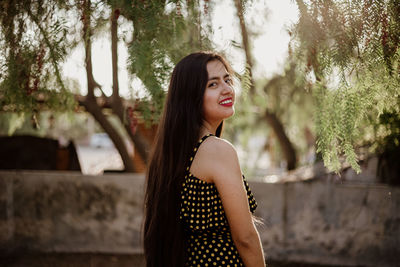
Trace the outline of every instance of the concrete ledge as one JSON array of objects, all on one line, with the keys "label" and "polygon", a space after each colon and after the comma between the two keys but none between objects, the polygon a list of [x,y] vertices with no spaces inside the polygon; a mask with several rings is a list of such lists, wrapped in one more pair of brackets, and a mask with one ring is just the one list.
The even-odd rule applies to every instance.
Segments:
[{"label": "concrete ledge", "polygon": [[[122,174],[108,174],[101,176],[87,176],[72,172],[14,171],[0,171],[0,251],[2,255],[31,252],[48,253],[93,253],[135,255],[142,253],[140,240],[144,186],[144,175]],[[347,266],[397,266],[400,253],[400,188],[383,185],[339,184],[315,179],[307,182],[300,182],[273,184],[258,182],[249,182],[258,204],[256,215],[263,219],[265,223],[259,230],[267,258],[280,261],[301,262]]]},{"label": "concrete ledge", "polygon": [[145,267],[145,261],[142,254],[110,254],[88,253],[26,253],[22,254],[17,254],[9,255],[6,257],[0,257],[1,266],[14,267],[55,267],[53,266],[62,267],[89,267],[87,266],[96,267]]},{"label": "concrete ledge", "polygon": [[43,172],[39,171],[27,172],[0,172],[0,183],[2,187],[0,198],[3,207],[7,206],[0,219],[0,248],[4,251],[26,250],[50,252],[89,252],[128,253],[139,253],[140,249],[140,235],[142,216],[143,188],[144,178],[140,175],[130,175],[112,174],[101,176],[87,176],[72,172]]},{"label": "concrete ledge", "polygon": [[288,183],[278,184],[250,183],[259,206],[255,214],[264,219],[265,225],[259,229],[264,248],[268,257],[278,260],[328,264],[344,266],[397,266],[400,253],[400,188],[391,187],[386,185],[337,184],[313,180],[309,182]]}]

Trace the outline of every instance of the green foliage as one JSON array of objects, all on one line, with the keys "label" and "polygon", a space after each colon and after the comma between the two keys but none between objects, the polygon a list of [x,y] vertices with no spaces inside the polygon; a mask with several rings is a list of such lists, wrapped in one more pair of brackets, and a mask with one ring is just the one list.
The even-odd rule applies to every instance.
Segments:
[{"label": "green foliage", "polygon": [[[251,84],[248,66],[239,77],[242,89],[237,96],[235,107],[235,115],[233,119],[228,121],[224,136],[228,134],[228,139],[236,141],[244,147],[243,151],[249,151],[249,139],[255,137],[261,140],[267,140],[265,146],[258,147],[256,152],[253,147],[251,153],[258,153],[260,159],[266,150],[268,150],[268,155],[273,165],[279,166],[284,156],[274,132],[269,125],[265,123],[266,110],[271,114],[275,114],[284,127],[285,133],[291,141],[295,148],[301,163],[308,163],[307,154],[310,148],[310,144],[305,136],[305,132],[312,129],[313,122],[310,118],[314,112],[314,107],[313,96],[306,91],[307,85],[302,72],[301,66],[297,65],[295,61],[288,59],[287,64],[282,74],[277,74],[269,79],[259,79],[255,81],[254,88],[254,94],[250,93]],[[256,165],[253,158],[250,162],[245,157],[241,159],[242,165],[248,174],[251,173],[257,175],[254,168]]]},{"label": "green foliage", "polygon": [[379,127],[382,129],[379,129],[383,134],[377,137],[380,152],[390,151],[394,151],[400,147],[400,113],[392,113],[384,111],[380,117],[380,123]]},{"label": "green foliage", "polygon": [[[198,1],[160,1],[115,1],[115,6],[121,7],[124,16],[133,23],[134,30],[132,40],[128,45],[129,51],[129,68],[130,72],[142,81],[149,93],[149,99],[143,100],[147,104],[140,107],[145,120],[149,120],[158,121],[163,106],[165,94],[172,69],[177,62],[184,56],[192,52],[200,50],[208,50],[211,46],[210,40],[203,34],[209,26],[207,19],[207,15],[203,13]],[[149,105],[153,108],[148,109]]]},{"label": "green foliage", "polygon": [[246,98],[248,95],[250,91],[252,84],[250,73],[250,67],[247,63],[244,72],[240,77],[240,81],[242,90],[241,94],[242,94],[245,100],[247,100]]},{"label": "green foliage", "polygon": [[10,125],[8,127],[8,135],[11,136],[16,130],[22,126],[25,120],[25,114],[23,113],[13,113],[12,112],[11,117],[9,120]]},{"label": "green foliage", "polygon": [[312,85],[311,89],[316,99],[316,130],[318,137],[317,145],[326,165],[332,170],[339,171],[342,164],[341,155],[356,171],[360,171],[357,161],[357,155],[353,147],[363,145],[370,138],[367,129],[369,125],[380,125],[379,117],[385,110],[391,113],[399,114],[400,78],[400,1],[396,0],[386,1],[382,0],[372,1],[367,0],[349,1],[318,1],[314,0],[305,2],[297,0],[301,18],[293,30],[293,39],[291,44],[294,49],[293,56],[303,63],[304,76]]},{"label": "green foliage", "polygon": [[[55,0],[23,1],[5,0],[0,3],[0,48],[0,111],[15,112],[19,114],[37,113],[43,110],[64,111],[73,110],[76,104],[71,91],[76,91],[61,75],[59,68],[65,58],[79,42],[85,41],[81,33],[85,14],[82,1],[64,1]],[[100,0],[91,2],[91,29],[94,37],[105,33],[112,9],[117,10],[133,27],[131,40],[127,43],[129,50],[129,69],[131,76],[140,78],[148,93],[148,98],[143,100],[137,110],[141,112],[146,121],[157,122],[163,106],[165,93],[171,71],[175,63],[185,55],[198,50],[207,50],[211,48],[211,43],[204,33],[210,30],[210,19],[206,9],[202,7],[198,1],[172,1],[160,0],[154,1]]]},{"label": "green foliage", "polygon": [[355,153],[352,146],[357,138],[357,127],[362,117],[362,98],[358,97],[356,92],[346,87],[338,89],[334,91],[328,91],[323,84],[314,85],[314,95],[316,99],[317,106],[316,121],[316,132],[318,137],[317,146],[317,152],[321,152],[323,158],[328,168],[338,170],[341,166],[338,155],[344,154],[348,162],[356,171],[360,171]]},{"label": "green foliage", "polygon": [[54,13],[61,14],[60,9],[65,7],[65,3],[54,1],[10,1],[1,1],[0,15],[1,19],[0,30],[0,39],[4,41],[0,42],[0,111],[12,111],[20,114],[41,109],[50,109],[62,111],[71,110],[75,104],[71,94],[65,87],[60,73],[59,66],[67,54],[68,43],[66,39],[68,31],[66,25],[66,17],[57,17]]},{"label": "green foliage", "polygon": [[90,134],[87,127],[82,127],[82,125],[87,125],[91,119],[89,114],[83,112],[79,113],[75,112],[65,112],[43,111],[39,113],[26,112],[25,114],[21,114],[4,112],[0,113],[0,135],[29,135],[41,137],[50,137],[55,139],[76,140],[81,140],[85,138]]}]

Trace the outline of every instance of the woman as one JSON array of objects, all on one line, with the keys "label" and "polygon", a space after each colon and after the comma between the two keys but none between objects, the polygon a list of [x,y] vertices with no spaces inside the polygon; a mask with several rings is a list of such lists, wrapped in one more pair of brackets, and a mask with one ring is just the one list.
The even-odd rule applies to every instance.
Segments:
[{"label": "woman", "polygon": [[235,93],[232,86],[232,70],[223,57],[214,53],[201,52],[187,55],[176,66],[172,74],[164,112],[159,126],[154,149],[147,175],[147,186],[145,197],[144,248],[147,266],[244,266],[248,267],[265,266],[263,253],[260,240],[252,218],[256,203],[241,172],[236,152],[231,144],[220,138],[224,119],[228,118],[234,114]]}]

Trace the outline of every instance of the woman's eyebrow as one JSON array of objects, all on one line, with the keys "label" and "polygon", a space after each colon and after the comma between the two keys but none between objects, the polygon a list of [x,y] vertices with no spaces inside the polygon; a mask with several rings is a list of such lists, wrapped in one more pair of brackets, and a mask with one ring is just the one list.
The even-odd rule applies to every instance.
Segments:
[{"label": "woman's eyebrow", "polygon": [[[208,79],[208,81],[213,80],[217,80],[221,78],[218,77],[212,77]],[[226,79],[224,78],[230,77],[230,74],[227,74],[222,78]]]}]

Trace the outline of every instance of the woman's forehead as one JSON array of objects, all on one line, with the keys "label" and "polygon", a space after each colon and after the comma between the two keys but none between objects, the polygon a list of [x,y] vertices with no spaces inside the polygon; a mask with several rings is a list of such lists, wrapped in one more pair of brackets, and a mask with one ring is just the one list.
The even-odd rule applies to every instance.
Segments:
[{"label": "woman's forehead", "polygon": [[207,63],[207,69],[208,75],[209,77],[218,76],[224,76],[227,74],[229,74],[225,66],[221,61],[217,60],[214,60]]}]

